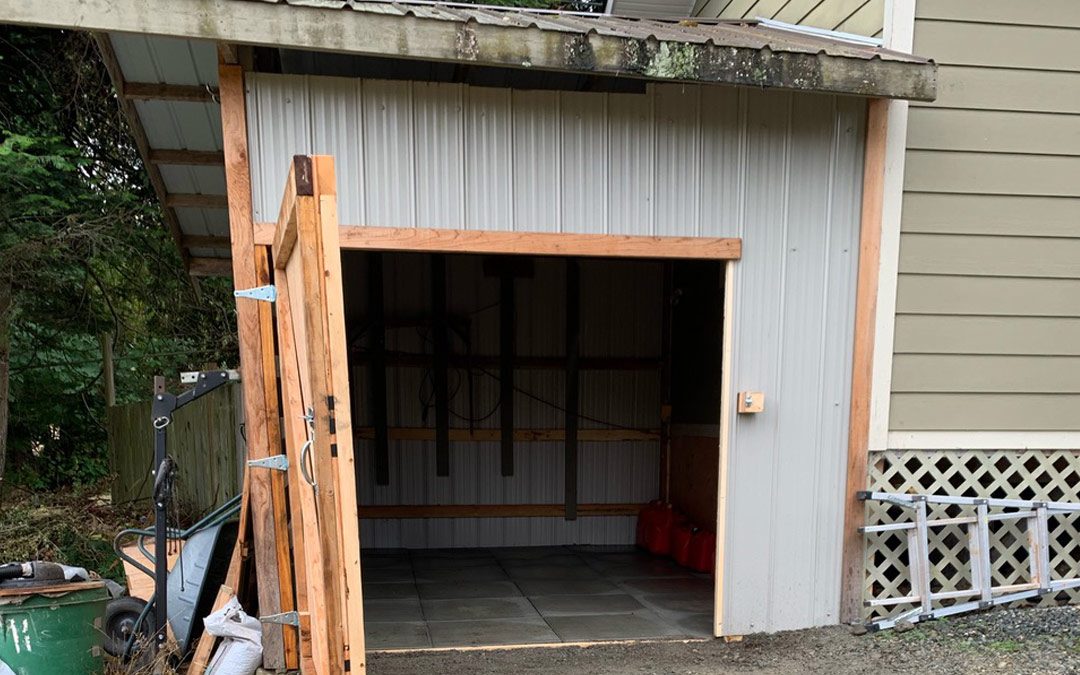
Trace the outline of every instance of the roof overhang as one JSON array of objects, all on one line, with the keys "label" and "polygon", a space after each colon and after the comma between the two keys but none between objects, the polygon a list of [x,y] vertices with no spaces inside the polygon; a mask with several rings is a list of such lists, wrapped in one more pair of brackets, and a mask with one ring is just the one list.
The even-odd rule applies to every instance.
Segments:
[{"label": "roof overhang", "polygon": [[343,0],[294,0],[287,2],[248,0],[80,0],[58,3],[0,0],[0,14],[6,22],[106,32],[121,32],[366,55],[640,78],[656,81],[718,83],[804,91],[932,101],[936,93],[936,66],[926,59],[817,36],[782,31],[756,24],[701,20],[667,21],[422,3],[347,2]]}]

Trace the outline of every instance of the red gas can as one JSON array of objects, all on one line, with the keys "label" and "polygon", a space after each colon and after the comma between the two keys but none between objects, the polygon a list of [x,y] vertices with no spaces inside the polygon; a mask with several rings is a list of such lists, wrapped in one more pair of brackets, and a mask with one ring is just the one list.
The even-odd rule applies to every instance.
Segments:
[{"label": "red gas can", "polygon": [[672,557],[676,563],[682,566],[688,566],[690,559],[690,550],[692,538],[697,530],[691,523],[683,521],[675,525],[671,532],[670,552]]},{"label": "red gas can", "polygon": [[689,567],[697,572],[713,573],[715,569],[716,534],[703,530],[698,530],[692,537],[689,549]]},{"label": "red gas can", "polygon": [[645,532],[645,548],[654,555],[666,555],[670,554],[671,531],[675,523],[676,517],[674,509],[668,504],[663,504],[655,511]]},{"label": "red gas can", "polygon": [[664,510],[663,501],[655,500],[646,505],[639,513],[636,528],[636,545],[642,548],[647,548],[647,533],[656,521],[662,514]]}]

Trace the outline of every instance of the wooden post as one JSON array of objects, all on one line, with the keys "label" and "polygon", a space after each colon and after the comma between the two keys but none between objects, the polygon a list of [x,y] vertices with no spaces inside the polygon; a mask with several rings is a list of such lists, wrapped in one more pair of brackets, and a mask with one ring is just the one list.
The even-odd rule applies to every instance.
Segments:
[{"label": "wooden post", "polygon": [[450,476],[448,368],[449,349],[446,286],[446,260],[443,254],[431,255],[432,335],[434,345],[433,380],[435,411],[436,475],[443,477]]},{"label": "wooden post", "polygon": [[[254,288],[258,283],[252,214],[250,175],[248,162],[245,100],[242,71],[239,66],[221,65],[218,69],[234,286],[238,289]],[[283,601],[291,598],[291,578],[282,576],[279,566],[278,538],[287,537],[287,522],[275,523],[275,505],[284,501],[283,484],[272,479],[270,470],[249,471],[248,481],[259,611],[262,616],[286,611]],[[258,300],[237,299],[237,318],[248,459],[259,459],[280,453],[280,447],[271,448],[266,406],[267,399],[264,349],[273,348],[263,344],[262,322]],[[296,636],[292,630],[288,639],[280,625],[264,624],[263,637],[264,667],[273,670],[286,668],[286,644],[290,645],[295,660]],[[282,495],[273,495],[280,488]]]},{"label": "wooden post", "polygon": [[866,489],[868,465],[875,318],[880,256],[880,244],[887,133],[887,100],[874,98],[868,105],[856,298],[847,467],[845,494],[845,515],[843,535],[840,619],[846,622],[860,619],[864,573],[864,537],[858,530],[864,519],[864,505],[856,496],[858,491]]},{"label": "wooden post", "polygon": [[102,354],[102,365],[103,387],[104,398],[106,406],[110,407],[116,405],[116,400],[112,336],[107,333],[101,333],[99,338]]},{"label": "wooden post", "polygon": [[369,311],[371,316],[370,339],[371,358],[370,371],[370,399],[372,407],[372,419],[375,430],[374,467],[375,481],[377,485],[389,485],[389,442],[387,432],[387,370],[385,342],[384,289],[383,253],[376,252],[369,255],[368,262],[369,266],[368,274]]},{"label": "wooden post", "polygon": [[514,368],[516,336],[515,331],[515,278],[507,265],[500,274],[499,331],[500,346],[499,361],[501,453],[501,475],[507,477],[514,475]]},{"label": "wooden post", "polygon": [[566,332],[566,353],[567,363],[565,381],[565,473],[564,478],[565,520],[577,520],[578,444],[579,370],[578,366],[580,329],[580,273],[578,261],[571,258],[566,260],[566,286],[565,290]]}]

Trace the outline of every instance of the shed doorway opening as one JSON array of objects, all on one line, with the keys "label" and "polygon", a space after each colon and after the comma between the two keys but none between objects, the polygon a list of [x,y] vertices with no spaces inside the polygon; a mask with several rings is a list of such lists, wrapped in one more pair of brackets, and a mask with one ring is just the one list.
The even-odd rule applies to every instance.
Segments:
[{"label": "shed doorway opening", "polygon": [[[713,636],[714,566],[719,460],[725,262],[345,250],[342,261],[357,474],[365,628],[368,649],[410,649]],[[681,549],[695,542],[697,559]]]}]

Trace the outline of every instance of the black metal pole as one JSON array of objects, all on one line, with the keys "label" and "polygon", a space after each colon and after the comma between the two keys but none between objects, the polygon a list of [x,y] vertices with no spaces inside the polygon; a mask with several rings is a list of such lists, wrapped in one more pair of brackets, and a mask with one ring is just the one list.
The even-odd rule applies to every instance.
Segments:
[{"label": "black metal pole", "polygon": [[161,474],[172,469],[165,466],[166,452],[166,429],[170,417],[156,417],[154,421],[155,433],[155,450],[154,454],[155,488],[153,493],[155,512],[155,592],[154,607],[155,651],[164,647],[167,633],[167,579],[168,575],[167,552],[167,513],[168,495],[165,489],[158,489],[159,484],[163,488],[170,477]]}]

